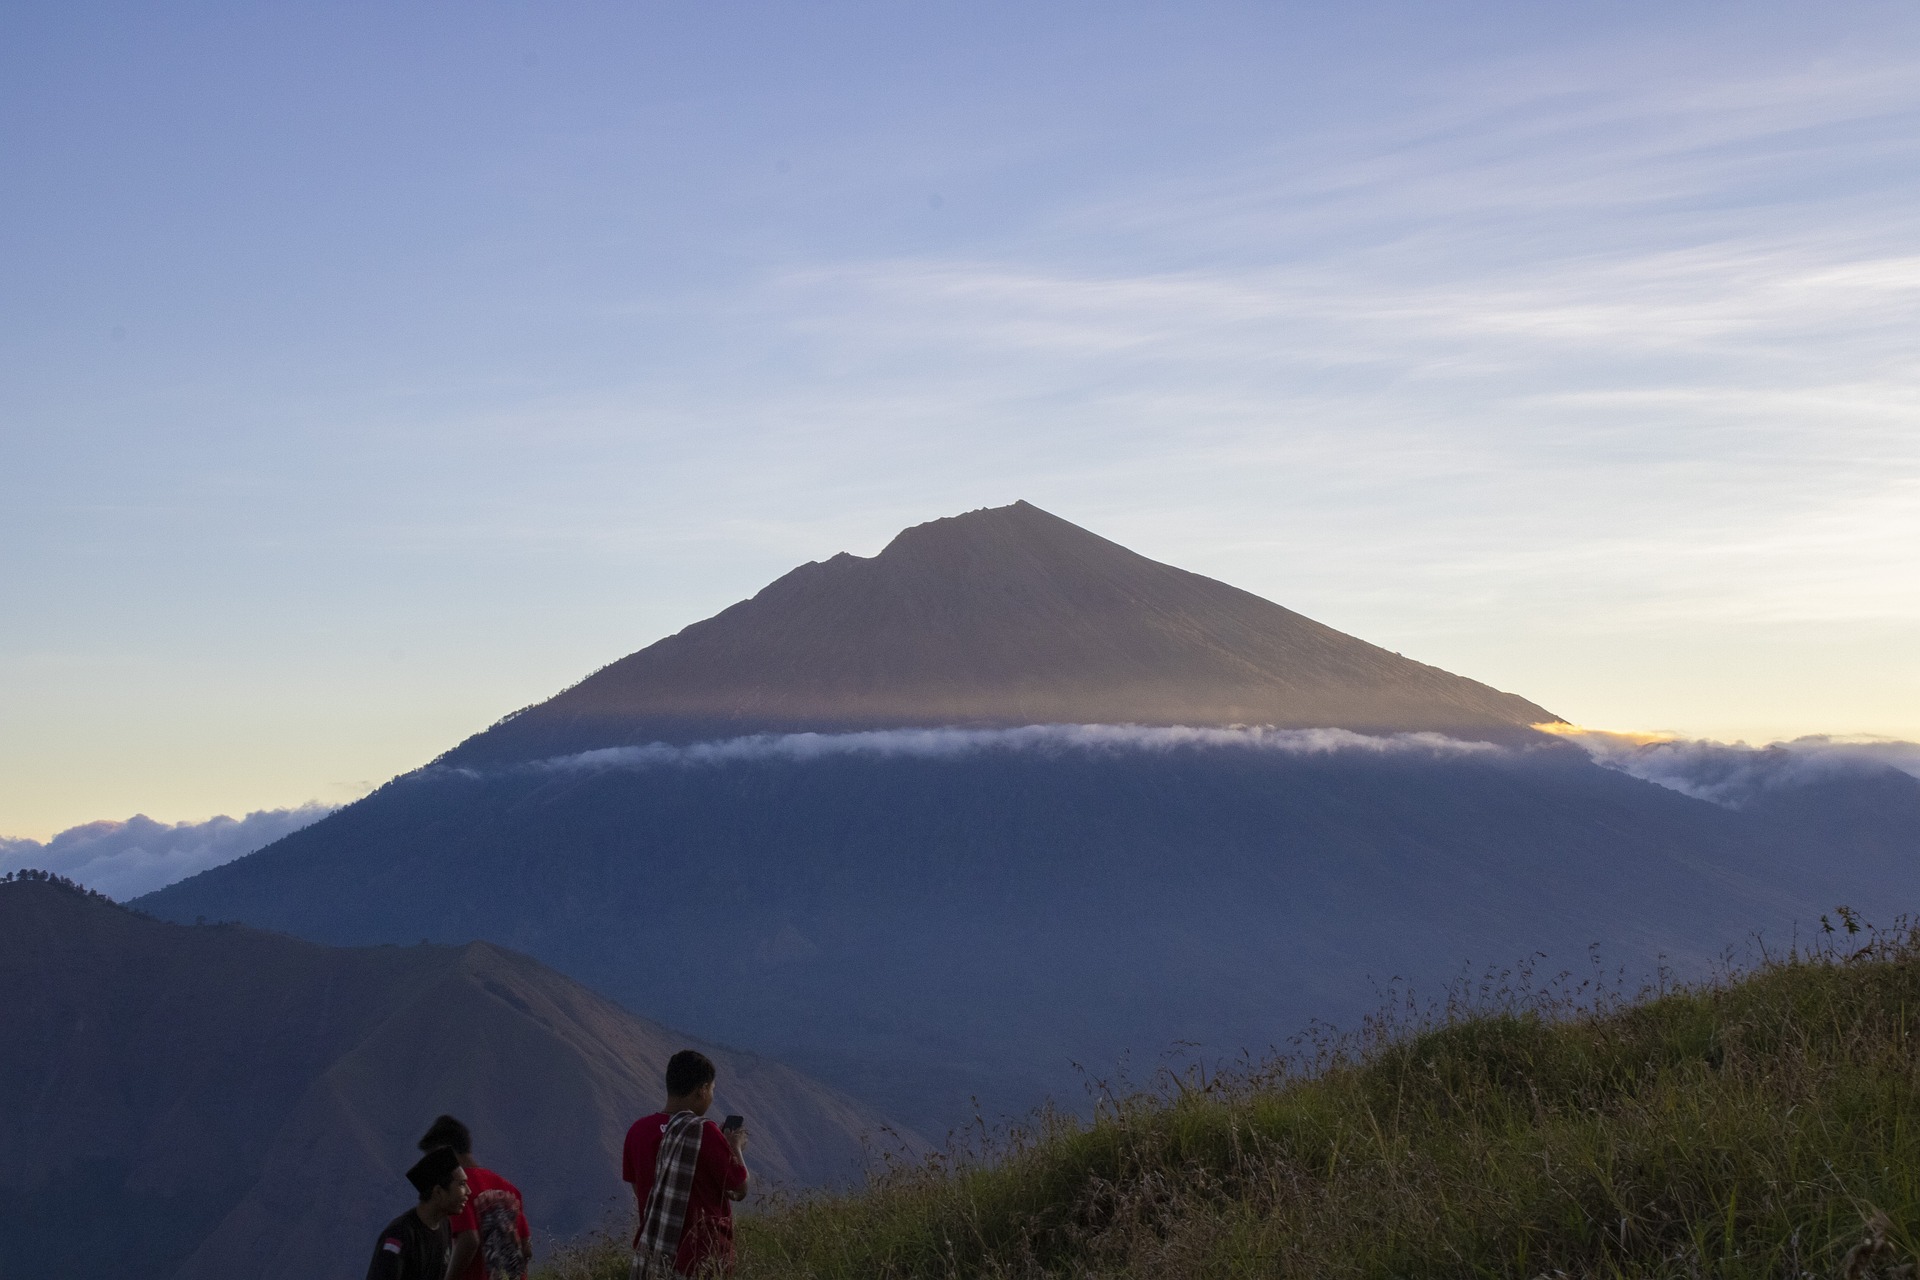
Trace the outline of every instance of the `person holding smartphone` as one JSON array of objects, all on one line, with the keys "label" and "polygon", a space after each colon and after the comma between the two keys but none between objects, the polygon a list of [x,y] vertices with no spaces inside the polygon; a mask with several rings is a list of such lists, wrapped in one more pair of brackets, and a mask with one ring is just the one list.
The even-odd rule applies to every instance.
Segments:
[{"label": "person holding smartphone", "polygon": [[671,1275],[693,1276],[731,1269],[734,1257],[731,1203],[744,1199],[750,1178],[743,1158],[748,1134],[741,1116],[729,1116],[724,1128],[704,1118],[713,1105],[717,1072],[712,1061],[695,1050],[682,1050],[669,1060],[665,1073],[666,1107],[639,1120],[629,1129],[623,1149],[622,1178],[633,1186],[641,1223],[635,1237],[631,1280],[670,1280]]}]

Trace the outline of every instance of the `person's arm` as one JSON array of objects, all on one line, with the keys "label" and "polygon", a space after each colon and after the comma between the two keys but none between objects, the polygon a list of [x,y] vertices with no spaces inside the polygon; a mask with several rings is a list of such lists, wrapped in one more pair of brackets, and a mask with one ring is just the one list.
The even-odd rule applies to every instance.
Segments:
[{"label": "person's arm", "polygon": [[462,1277],[479,1249],[479,1234],[477,1229],[460,1230],[453,1238],[447,1274],[451,1278]]},{"label": "person's arm", "polygon": [[470,1196],[466,1203],[456,1212],[450,1215],[447,1221],[451,1244],[448,1266],[445,1276],[450,1280],[463,1276],[479,1248],[478,1220],[475,1206]]},{"label": "person's arm", "polygon": [[730,1170],[725,1194],[731,1200],[742,1201],[746,1198],[750,1177],[744,1159],[744,1151],[748,1137],[747,1130],[743,1127],[723,1132],[729,1147],[733,1166]]},{"label": "person's arm", "polygon": [[396,1237],[384,1235],[377,1244],[366,1275],[366,1280],[401,1280],[401,1251],[404,1244]]}]

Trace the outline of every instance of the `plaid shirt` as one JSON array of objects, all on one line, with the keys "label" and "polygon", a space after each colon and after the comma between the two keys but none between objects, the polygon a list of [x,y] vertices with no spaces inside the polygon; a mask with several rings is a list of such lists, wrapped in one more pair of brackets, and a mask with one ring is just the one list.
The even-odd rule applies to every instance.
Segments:
[{"label": "plaid shirt", "polygon": [[675,1264],[703,1137],[703,1119],[692,1111],[680,1111],[670,1119],[661,1142],[630,1273],[630,1280],[668,1280],[676,1275]]}]

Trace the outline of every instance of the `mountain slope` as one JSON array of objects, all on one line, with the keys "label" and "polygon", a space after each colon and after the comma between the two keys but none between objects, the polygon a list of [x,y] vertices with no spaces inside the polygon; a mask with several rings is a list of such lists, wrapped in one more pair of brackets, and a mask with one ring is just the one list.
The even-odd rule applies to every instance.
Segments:
[{"label": "mountain slope", "polygon": [[[1388,653],[1224,584],[1153,562],[1022,502],[907,529],[879,555],[802,566],[751,599],[628,658],[274,846],[141,900],[169,919],[236,918],[335,943],[485,938],[532,954],[599,990],[696,1032],[770,1052],[930,1131],[990,1112],[1079,1097],[1075,1062],[1102,1074],[1128,1053],[1147,1067],[1177,1041],[1229,1058],[1285,1039],[1314,1017],[1352,1023],[1396,977],[1431,988],[1467,963],[1585,964],[1588,943],[1639,974],[1665,961],[1697,971],[1757,927],[1780,933],[1844,900],[1896,911],[1920,899],[1920,837],[1902,819],[1920,800],[1920,784],[1905,776],[1747,814],[1597,767],[1584,752],[1526,727],[1552,717],[1535,704]],[[1875,819],[1841,825],[1824,816],[1864,800]],[[1246,732],[1181,727],[1239,723],[1296,727]]]},{"label": "mountain slope", "polygon": [[[9,1273],[45,1277],[286,1275],[297,1280],[359,1273],[377,1228],[410,1200],[401,1173],[432,1116],[450,1110],[473,1126],[481,1157],[521,1185],[538,1230],[570,1234],[598,1224],[619,1199],[618,1148],[630,1121],[657,1105],[665,1057],[695,1040],[633,1016],[527,958],[487,944],[334,949],[237,926],[166,925],[53,883],[0,883],[0,981],[6,1030],[0,1050],[0,1237],[9,1241]],[[769,1181],[812,1182],[855,1174],[862,1160],[861,1135],[881,1128],[880,1118],[792,1070],[750,1055],[707,1047],[722,1069],[723,1104],[753,1118],[752,1164]]]},{"label": "mountain slope", "polygon": [[464,742],[444,758],[448,764],[494,764],[657,740],[681,742],[759,732],[834,731],[916,725],[1021,725],[1041,723],[1328,726],[1375,732],[1425,730],[1513,739],[1532,724],[1557,718],[1533,703],[1378,648],[1224,583],[1153,561],[1023,502],[910,527],[870,560],[844,554],[794,570],[743,602],[611,665],[555,697]]},{"label": "mountain slope", "polygon": [[[1913,1087],[1912,1015],[1920,1003],[1920,939],[1903,929],[1884,935],[1817,937],[1818,950],[1782,953],[1734,981],[1599,1004],[1598,1012],[1574,1018],[1565,992],[1510,990],[1452,1007],[1448,1018],[1291,1072],[1231,1071],[1194,1087],[1105,1108],[1091,1124],[1036,1135],[990,1168],[921,1173],[756,1218],[743,1226],[739,1280],[922,1280],[1028,1274],[1134,1280],[1198,1277],[1325,1280],[1330,1277],[1714,1277],[1718,1280],[1910,1275],[1913,1223],[1920,1219],[1920,1095]],[[621,1280],[628,1262],[616,1249],[581,1249],[563,1274],[588,1280]],[[1878,1208],[1890,1218],[1886,1252],[1864,1258],[1862,1216]]]},{"label": "mountain slope", "polygon": [[[970,1117],[975,1096],[991,1111],[1022,1111],[1048,1094],[1070,1103],[1081,1094],[1073,1062],[1104,1074],[1128,1051],[1145,1070],[1176,1041],[1229,1057],[1283,1041],[1315,1017],[1351,1023],[1396,976],[1430,988],[1467,964],[1506,964],[1543,951],[1553,966],[1586,964],[1587,944],[1642,973],[1661,961],[1695,972],[1760,927],[1776,936],[1843,901],[1892,914],[1920,900],[1916,839],[1865,858],[1846,838],[1778,838],[1788,824],[1721,808],[1593,765],[1575,748],[1273,750],[1254,746],[1074,747],[1047,744],[918,756],[892,750],[804,757],[646,757],[631,765],[423,771],[266,850],[141,901],[170,917],[235,916],[329,941],[483,937],[534,954],[593,987],[699,1033],[752,1044],[931,1132]],[[428,908],[403,890],[422,881],[449,886]]]}]

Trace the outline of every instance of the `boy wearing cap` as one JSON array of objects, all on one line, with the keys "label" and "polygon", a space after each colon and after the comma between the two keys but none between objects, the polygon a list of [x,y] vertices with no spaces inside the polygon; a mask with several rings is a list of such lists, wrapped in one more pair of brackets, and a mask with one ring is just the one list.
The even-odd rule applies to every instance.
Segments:
[{"label": "boy wearing cap", "polygon": [[446,1146],[428,1152],[405,1173],[418,1194],[419,1202],[383,1228],[367,1273],[367,1280],[444,1280],[450,1246],[449,1217],[464,1208],[468,1195],[467,1177],[456,1154]]}]

